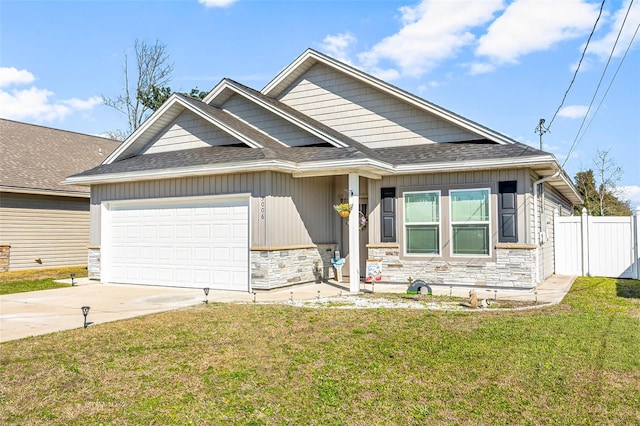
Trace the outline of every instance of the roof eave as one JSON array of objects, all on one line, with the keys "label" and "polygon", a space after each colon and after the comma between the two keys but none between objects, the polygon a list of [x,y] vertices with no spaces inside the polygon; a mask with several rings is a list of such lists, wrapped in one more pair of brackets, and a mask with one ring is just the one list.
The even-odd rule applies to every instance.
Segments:
[{"label": "roof eave", "polygon": [[54,190],[34,188],[24,188],[4,186],[0,186],[0,192],[17,193],[35,195],[58,196],[70,197],[85,198],[89,198],[91,194],[87,191],[70,191]]},{"label": "roof eave", "polygon": [[67,184],[87,185],[139,181],[157,179],[166,179],[209,175],[274,170],[291,172],[296,169],[295,164],[293,163],[280,160],[264,160],[258,164],[254,162],[241,162],[221,164],[210,164],[199,166],[149,170],[117,173],[106,173],[93,175],[77,176],[68,178],[62,183]]}]

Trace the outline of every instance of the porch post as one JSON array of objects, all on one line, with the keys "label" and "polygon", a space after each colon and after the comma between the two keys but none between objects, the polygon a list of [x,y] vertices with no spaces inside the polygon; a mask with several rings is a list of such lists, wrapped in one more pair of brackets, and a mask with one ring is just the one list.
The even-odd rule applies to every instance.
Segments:
[{"label": "porch post", "polygon": [[349,173],[348,177],[349,193],[349,202],[353,207],[349,216],[349,255],[350,259],[349,263],[350,269],[350,292],[355,293],[359,292],[360,288],[360,274],[359,267],[360,263],[359,242],[359,174],[355,173]]}]

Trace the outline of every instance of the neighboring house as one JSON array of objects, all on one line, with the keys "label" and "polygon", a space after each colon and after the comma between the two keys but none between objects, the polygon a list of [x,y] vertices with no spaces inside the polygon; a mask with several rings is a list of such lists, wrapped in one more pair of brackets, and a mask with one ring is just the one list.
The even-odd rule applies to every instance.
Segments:
[{"label": "neighboring house", "polygon": [[[553,210],[570,215],[572,205],[581,201],[576,189],[554,156],[518,142],[318,52],[308,49],[259,92],[229,79],[222,80],[202,102],[176,93],[99,166],[66,179],[69,184],[91,185],[92,247],[89,254],[90,276],[106,282],[199,287],[251,291],[316,280],[328,275],[335,249],[348,256],[344,274],[350,276],[351,291],[358,290],[366,259],[382,259],[382,281],[405,283],[410,276],[439,284],[531,288],[553,273]],[[341,219],[332,206],[343,201],[355,206],[348,219]],[[369,221],[365,229],[358,230],[361,213]]]},{"label": "neighboring house", "polygon": [[0,271],[76,265],[87,265],[86,249],[89,243],[89,189],[85,186],[60,184],[66,177],[100,164],[121,143],[108,139],[7,120],[0,118]]}]

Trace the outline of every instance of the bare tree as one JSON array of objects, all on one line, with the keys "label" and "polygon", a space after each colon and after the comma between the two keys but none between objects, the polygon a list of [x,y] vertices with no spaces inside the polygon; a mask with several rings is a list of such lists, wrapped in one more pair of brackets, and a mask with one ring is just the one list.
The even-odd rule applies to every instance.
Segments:
[{"label": "bare tree", "polygon": [[153,87],[163,87],[169,83],[173,69],[173,64],[169,62],[169,57],[165,45],[156,40],[155,44],[149,46],[146,42],[136,39],[134,43],[135,59],[134,72],[130,71],[129,57],[125,55],[123,67],[125,81],[124,93],[115,98],[102,96],[104,104],[126,115],[128,120],[128,128],[126,132],[118,130],[109,132],[119,136],[128,135],[137,129],[153,111],[141,101],[141,97],[148,96]]},{"label": "bare tree", "polygon": [[613,159],[609,155],[611,150],[602,150],[598,149],[594,161],[595,170],[599,178],[600,183],[598,187],[598,198],[601,216],[605,216],[609,213],[608,208],[609,207],[607,202],[608,198],[615,197],[617,192],[617,183],[621,180],[623,173],[622,168],[615,163]]}]

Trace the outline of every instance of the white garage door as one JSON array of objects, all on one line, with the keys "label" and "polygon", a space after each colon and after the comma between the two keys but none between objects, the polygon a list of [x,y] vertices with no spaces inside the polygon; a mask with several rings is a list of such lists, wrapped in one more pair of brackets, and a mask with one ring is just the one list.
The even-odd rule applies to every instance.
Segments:
[{"label": "white garage door", "polygon": [[239,198],[201,198],[152,200],[104,203],[102,220],[102,280],[107,282],[218,289],[249,291],[248,257],[249,249],[249,201],[247,197]]}]

